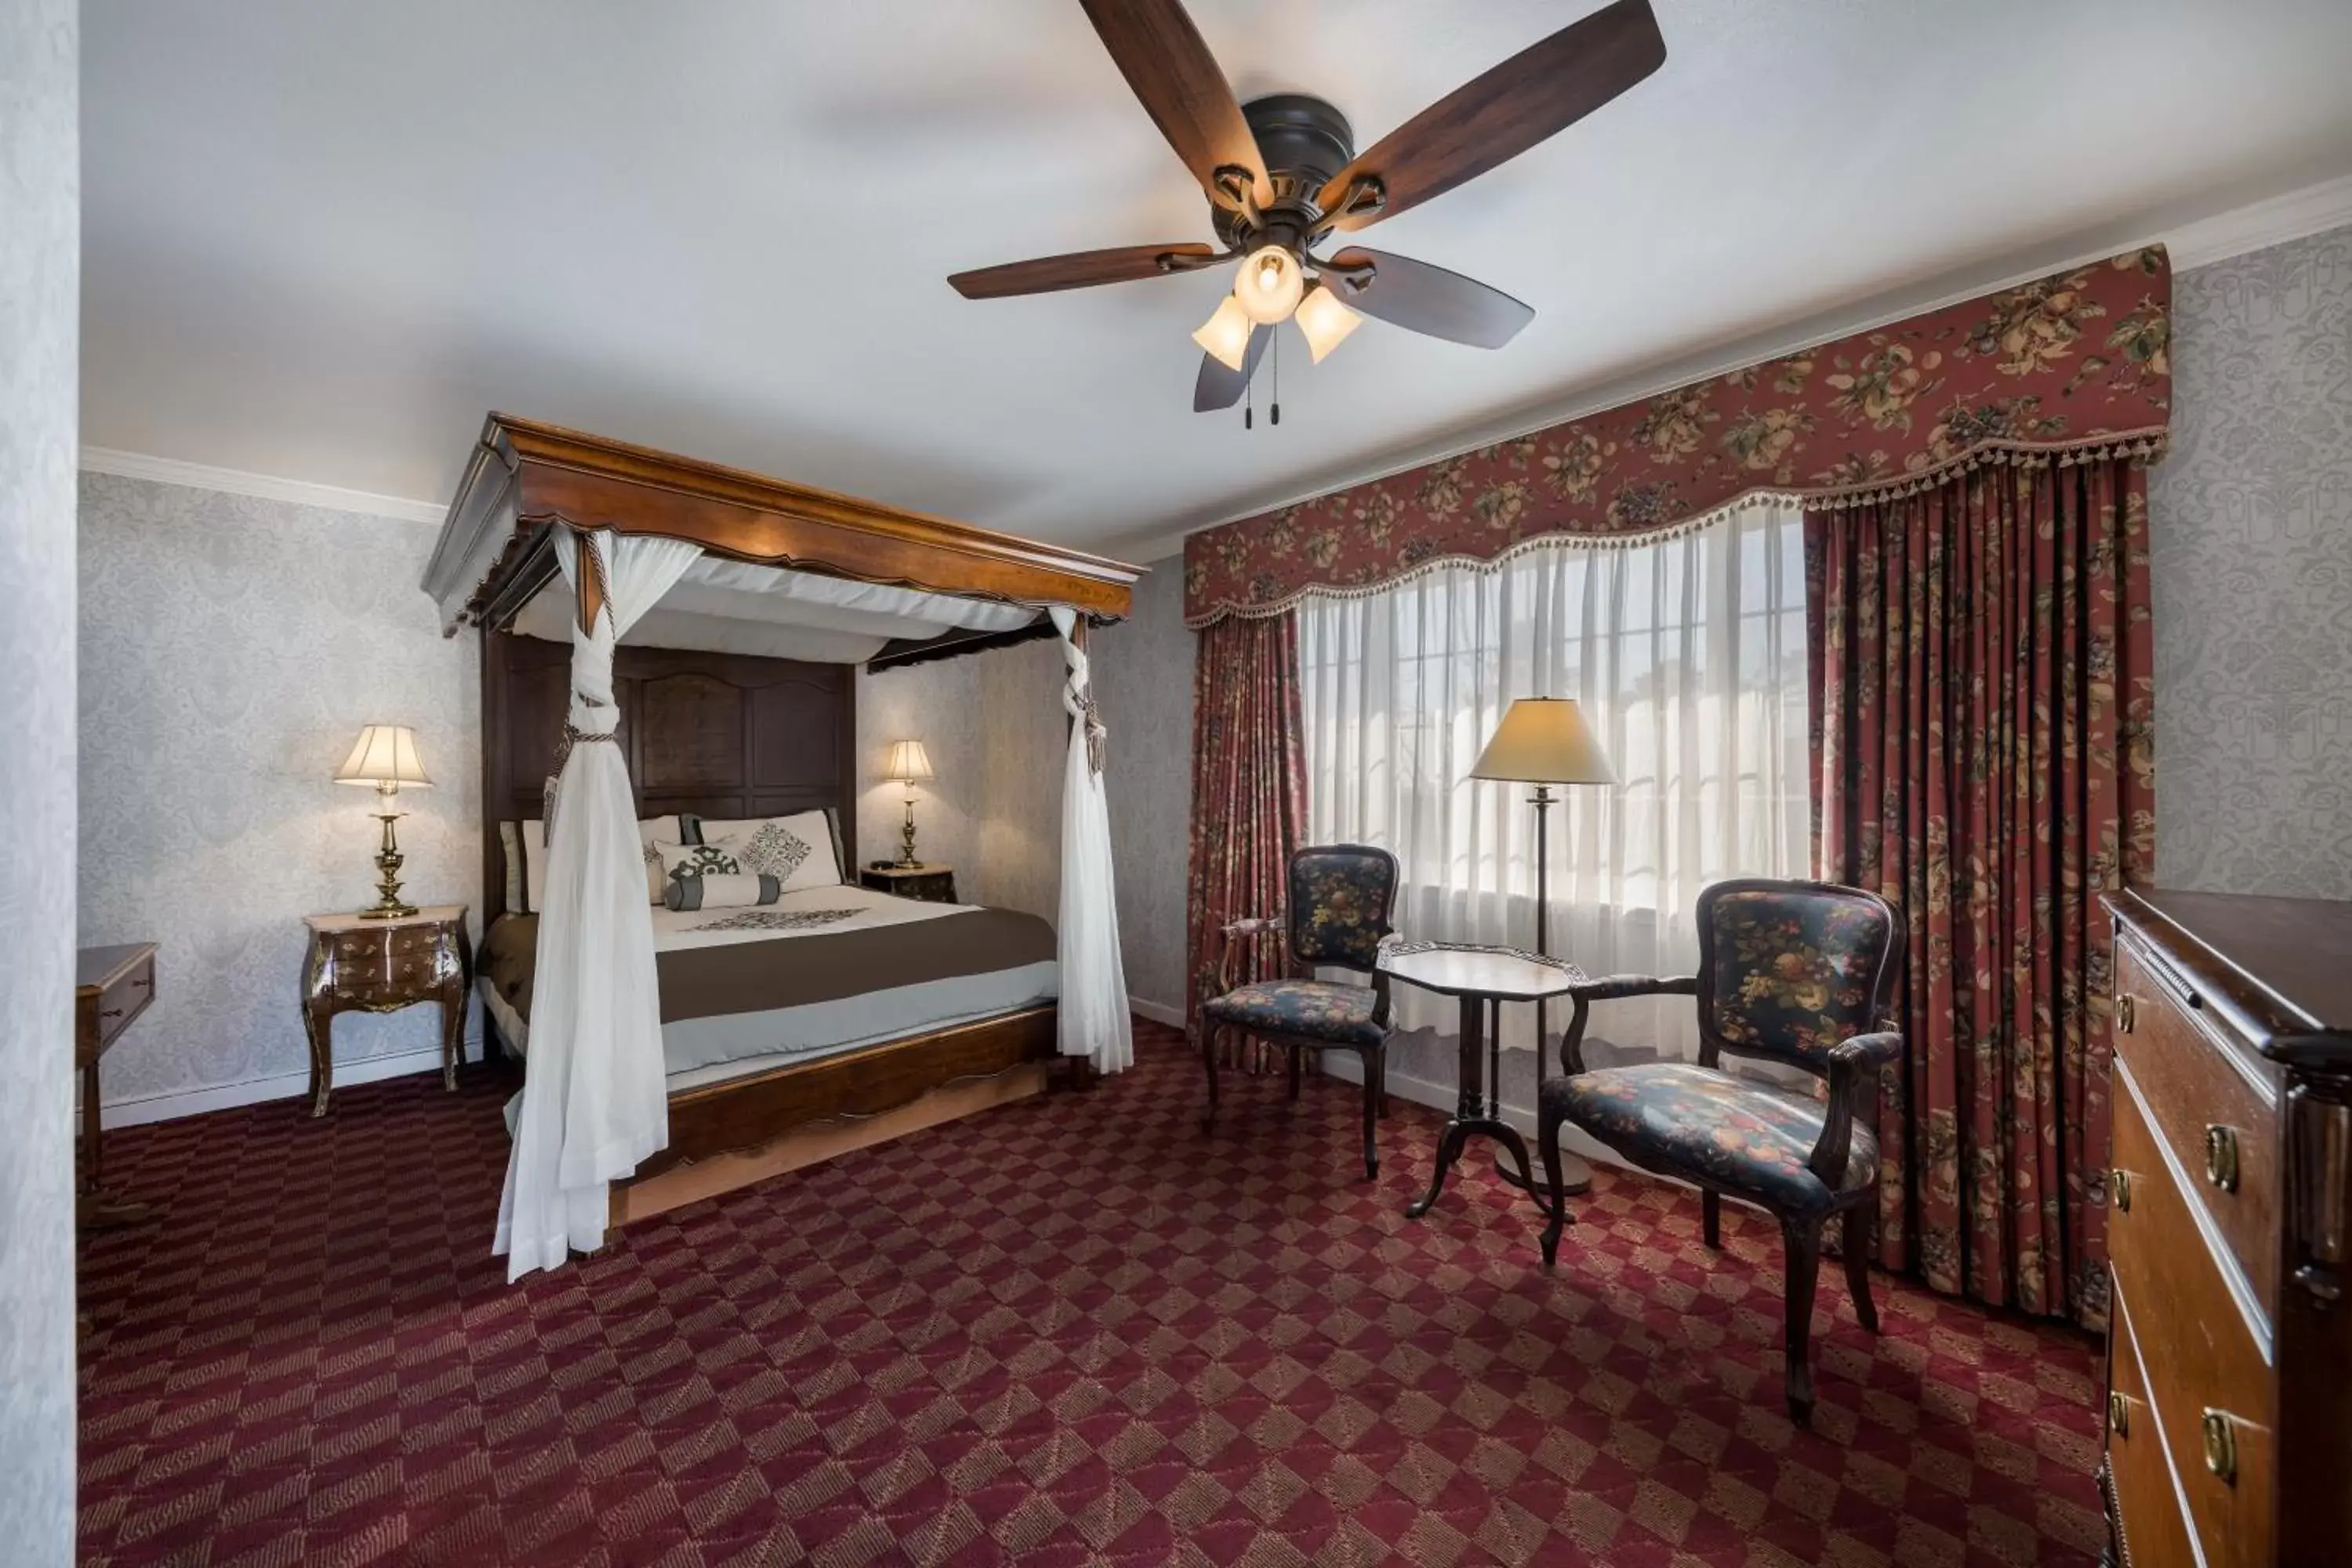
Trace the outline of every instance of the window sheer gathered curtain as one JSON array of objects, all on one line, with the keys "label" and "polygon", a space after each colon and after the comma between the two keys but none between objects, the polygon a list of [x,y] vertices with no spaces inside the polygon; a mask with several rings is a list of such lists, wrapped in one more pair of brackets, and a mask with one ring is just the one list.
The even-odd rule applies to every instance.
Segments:
[{"label": "window sheer gathered curtain", "polygon": [[617,638],[667,592],[701,552],[686,541],[575,532],[558,525],[553,535],[559,566],[575,591],[583,572],[593,572],[604,587],[603,607],[589,632],[573,626],[570,736],[548,824],[548,865],[539,929],[525,1086],[509,1117],[513,1138],[493,1250],[508,1257],[510,1281],[601,1246],[608,1215],[608,1187],[667,1142],[666,1073],[650,914],[631,782],[621,748],[612,739],[619,718],[612,680]]},{"label": "window sheer gathered curtain", "polygon": [[[1801,512],[1792,504],[1757,501],[1676,536],[1641,544],[1546,542],[1486,564],[1440,567],[1370,596],[1308,598],[1299,611],[1309,842],[1374,843],[1397,854],[1403,877],[1396,922],[1405,938],[1533,946],[1537,872],[1532,786],[1474,781],[1469,770],[1513,699],[1543,695],[1580,700],[1621,782],[1555,790],[1550,844],[1550,950],[1591,973],[1690,973],[1698,958],[1692,907],[1702,886],[1732,874],[1803,876],[1810,858],[1806,598]],[[1596,1009],[1594,1060],[1696,1056],[1696,1036],[1687,998],[1608,1003]],[[1400,986],[1397,1015],[1403,1026],[1452,1029],[1454,1004]],[[1506,1040],[1533,1045],[1534,1009],[1506,1008]]]},{"label": "window sheer gathered curtain", "polygon": [[1066,674],[1062,700],[1071,721],[1066,755],[1062,834],[1059,942],[1061,989],[1058,1020],[1060,1054],[1087,1057],[1104,1075],[1125,1071],[1133,1062],[1131,1022],[1120,951],[1102,752],[1108,737],[1095,710],[1088,658],[1078,638],[1076,612],[1058,605],[1048,612],[1060,637]]}]

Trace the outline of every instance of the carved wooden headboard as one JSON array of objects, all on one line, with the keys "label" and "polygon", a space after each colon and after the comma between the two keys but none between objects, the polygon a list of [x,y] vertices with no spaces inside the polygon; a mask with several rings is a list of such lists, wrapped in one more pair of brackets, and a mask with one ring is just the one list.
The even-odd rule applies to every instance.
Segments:
[{"label": "carved wooden headboard", "polygon": [[[855,667],[758,657],[626,647],[617,649],[614,674],[623,745],[641,818],[685,811],[716,818],[742,818],[826,808],[835,811],[844,871],[853,875],[856,782]],[[570,646],[502,632],[482,634],[481,702],[484,839],[482,917],[485,926],[504,910],[504,874],[498,824],[541,817],[544,788],[569,708]]]}]

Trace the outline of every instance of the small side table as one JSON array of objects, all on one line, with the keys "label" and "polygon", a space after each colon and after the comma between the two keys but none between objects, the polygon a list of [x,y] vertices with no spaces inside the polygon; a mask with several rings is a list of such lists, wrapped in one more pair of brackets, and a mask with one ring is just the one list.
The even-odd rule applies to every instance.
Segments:
[{"label": "small side table", "polygon": [[333,1017],[344,1011],[390,1012],[436,1000],[443,1009],[443,1076],[446,1089],[457,1089],[457,1069],[463,1058],[463,1032],[472,959],[465,925],[467,905],[425,908],[410,917],[379,920],[338,913],[305,917],[310,937],[303,972],[303,1019],[310,1050],[312,1117],[327,1113],[332,1077],[331,1037]]},{"label": "small side table", "polygon": [[75,1004],[75,1064],[81,1079],[83,1166],[79,1187],[79,1220],[84,1226],[99,1227],[134,1223],[147,1215],[143,1205],[110,1202],[103,1189],[101,1114],[99,1068],[100,1057],[154,999],[156,944],[145,942],[79,949],[77,952]]},{"label": "small side table", "polygon": [[956,903],[953,867],[940,863],[921,863],[912,867],[903,867],[891,862],[877,862],[861,868],[860,880],[862,887],[923,901]]},{"label": "small side table", "polygon": [[1460,999],[1458,1105],[1442,1135],[1430,1186],[1405,1212],[1408,1217],[1420,1218],[1435,1205],[1445,1178],[1473,1133],[1498,1141],[1516,1159],[1516,1181],[1545,1207],[1544,1189],[1535,1184],[1526,1142],[1502,1116],[1499,1100],[1500,1007],[1504,1002],[1531,1002],[1564,995],[1588,978],[1573,964],[1507,948],[1419,942],[1381,949],[1377,966],[1393,980]]}]

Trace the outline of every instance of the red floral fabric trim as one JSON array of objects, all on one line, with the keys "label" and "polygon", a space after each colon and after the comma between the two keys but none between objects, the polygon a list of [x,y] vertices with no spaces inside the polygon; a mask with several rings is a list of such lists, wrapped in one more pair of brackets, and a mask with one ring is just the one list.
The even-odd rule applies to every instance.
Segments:
[{"label": "red floral fabric trim", "polygon": [[2169,427],[2170,271],[2163,248],[2149,247],[1630,405],[1190,536],[1186,542],[1186,624],[1197,628],[1225,617],[1271,615],[1309,593],[1376,589],[1437,560],[1488,561],[1526,542],[1561,535],[1629,540],[1685,528],[1751,494],[1801,496],[1811,507],[1853,506],[1913,493],[1981,465],[2046,453],[2073,462],[2157,455]]}]

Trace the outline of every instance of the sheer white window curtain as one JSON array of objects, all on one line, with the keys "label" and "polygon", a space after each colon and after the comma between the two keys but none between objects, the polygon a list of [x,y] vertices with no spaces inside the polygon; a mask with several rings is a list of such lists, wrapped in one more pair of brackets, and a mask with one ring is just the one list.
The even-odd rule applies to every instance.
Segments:
[{"label": "sheer white window curtain", "polygon": [[[1407,938],[1533,945],[1536,872],[1531,786],[1470,780],[1470,767],[1513,698],[1559,695],[1580,701],[1621,781],[1616,786],[1556,789],[1550,851],[1550,949],[1591,973],[1690,973],[1697,959],[1692,905],[1703,885],[1732,875],[1803,875],[1808,860],[1806,646],[1801,513],[1791,505],[1756,502],[1678,536],[1635,545],[1544,543],[1486,566],[1444,566],[1365,598],[1312,598],[1299,610],[1310,840],[1375,843],[1398,854],[1403,880],[1396,923]],[[1696,1056],[1696,1035],[1687,998],[1604,1005],[1595,1010],[1593,1062]],[[1398,1017],[1405,1027],[1453,1028],[1454,1004],[1398,987]],[[1506,1009],[1506,1040],[1532,1045],[1533,1008]]]}]

